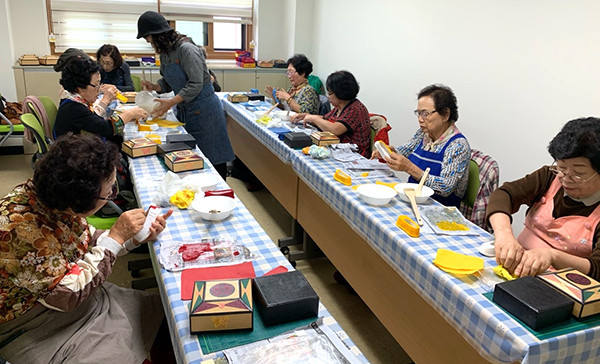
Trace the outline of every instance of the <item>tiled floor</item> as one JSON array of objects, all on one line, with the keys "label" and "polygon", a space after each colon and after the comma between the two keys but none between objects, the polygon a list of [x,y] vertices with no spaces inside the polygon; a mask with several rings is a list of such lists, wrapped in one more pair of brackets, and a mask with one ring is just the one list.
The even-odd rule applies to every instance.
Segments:
[{"label": "tiled floor", "polygon": [[[334,266],[325,258],[318,258],[298,262],[297,269],[301,270],[309,281],[327,308],[365,355],[373,363],[392,363],[396,364],[411,363],[410,359],[359,297],[350,294],[346,288],[336,283],[333,278]],[[291,230],[291,217],[267,190],[251,193],[247,191],[244,183],[234,178],[228,178],[227,182],[265,230],[274,242],[289,235]],[[0,196],[4,196],[17,184],[32,176],[31,155],[12,155],[8,156],[0,155]],[[116,284],[129,287],[132,279],[127,269],[127,261],[147,258],[148,254],[129,254],[118,259],[111,276],[109,280]],[[143,277],[151,276],[151,270],[142,271]]]}]

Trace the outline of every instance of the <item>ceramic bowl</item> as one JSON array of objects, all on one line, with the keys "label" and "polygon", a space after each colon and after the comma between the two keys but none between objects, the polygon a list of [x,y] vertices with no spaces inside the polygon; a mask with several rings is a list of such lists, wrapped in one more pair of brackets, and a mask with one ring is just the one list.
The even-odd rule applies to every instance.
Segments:
[{"label": "ceramic bowl", "polygon": [[236,203],[235,199],[224,196],[209,196],[206,197],[195,199],[192,205],[192,209],[196,211],[202,219],[213,221],[219,221],[224,219],[231,215]]},{"label": "ceramic bowl", "polygon": [[[409,188],[413,188],[416,192],[418,185],[417,183],[397,183],[394,188],[397,191],[399,196],[402,200],[410,203],[410,201],[404,192],[404,189]],[[423,203],[427,201],[429,197],[433,195],[434,191],[429,187],[423,185],[420,197],[416,195],[416,203]]]},{"label": "ceramic bowl", "polygon": [[214,175],[206,174],[196,174],[190,175],[185,177],[186,181],[189,181],[189,183],[200,188],[203,191],[207,191],[214,190],[219,182],[220,182],[220,178]]},{"label": "ceramic bowl", "polygon": [[390,187],[384,185],[374,184],[363,184],[358,187],[357,191],[361,198],[367,203],[371,205],[378,206],[384,205],[390,202],[391,199],[396,196],[397,192]]}]

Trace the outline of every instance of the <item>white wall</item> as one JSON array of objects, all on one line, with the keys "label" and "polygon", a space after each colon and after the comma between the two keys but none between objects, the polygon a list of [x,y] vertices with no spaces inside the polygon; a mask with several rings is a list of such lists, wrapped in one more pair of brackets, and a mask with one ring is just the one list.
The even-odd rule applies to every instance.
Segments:
[{"label": "white wall", "polygon": [[14,74],[11,68],[14,62],[13,57],[12,41],[10,23],[8,3],[6,0],[0,0],[0,48],[0,54],[5,55],[0,58],[0,93],[9,101],[17,101],[16,89],[15,87]]},{"label": "white wall", "polygon": [[[386,115],[392,127],[391,142],[397,145],[408,139],[417,128],[417,121],[412,112],[416,106],[416,93],[430,83],[445,83],[454,89],[458,99],[460,117],[457,125],[469,139],[471,146],[492,155],[500,164],[501,182],[518,178],[552,160],[547,151],[548,143],[566,121],[582,116],[597,115],[600,101],[600,23],[596,20],[600,10],[600,2],[591,0],[572,2],[558,0],[452,1],[321,0],[314,3],[314,54],[310,57],[315,64],[317,74],[324,79],[335,70],[346,69],[352,72],[360,82],[361,90],[359,97],[370,111]],[[520,230],[522,216],[515,220],[515,230]]]}]

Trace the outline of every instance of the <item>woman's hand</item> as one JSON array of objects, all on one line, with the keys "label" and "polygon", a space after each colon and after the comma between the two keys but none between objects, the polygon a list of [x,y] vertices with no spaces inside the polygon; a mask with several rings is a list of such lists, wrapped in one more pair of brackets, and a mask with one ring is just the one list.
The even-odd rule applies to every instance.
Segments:
[{"label": "woman's hand", "polygon": [[495,238],[495,254],[497,263],[503,265],[503,267],[512,272],[514,271],[521,261],[523,255],[524,249],[516,239],[512,231],[510,216],[501,212],[496,212],[489,216],[489,222],[493,229]]},{"label": "woman's hand", "polygon": [[279,89],[276,91],[276,95],[277,99],[283,102],[283,101],[287,101],[291,96],[290,94],[285,91],[281,89]]},{"label": "woman's hand", "polygon": [[549,248],[537,248],[524,251],[520,261],[514,270],[513,274],[520,277],[529,276],[534,276],[544,272],[552,265],[553,259],[553,248],[547,247]]},{"label": "woman's hand", "polygon": [[176,104],[172,102],[173,98],[169,99],[160,99],[158,98],[153,100],[159,103],[158,104],[152,111],[151,114],[152,117],[156,118],[160,117],[168,112],[171,107],[175,105]]},{"label": "woman's hand", "polygon": [[144,110],[138,107],[134,107],[132,108],[127,110],[121,113],[120,116],[124,123],[135,121],[139,119],[145,119],[148,117],[148,113]]},{"label": "woman's hand", "polygon": [[166,227],[166,220],[173,214],[173,209],[169,209],[167,213],[157,216],[155,220],[152,224],[150,228],[150,235],[143,241],[139,243],[135,241],[136,245],[138,245],[152,241],[154,241],[158,236]]},{"label": "woman's hand", "polygon": [[[393,148],[390,154],[390,159],[386,162],[389,167],[394,170],[397,171],[407,172],[412,165],[413,165],[411,161],[403,155],[393,151]],[[381,158],[379,153],[376,149],[373,153],[373,157],[377,152],[377,158]]]},{"label": "woman's hand", "polygon": [[161,91],[161,87],[159,84],[155,84],[145,80],[141,81],[141,86],[143,90],[148,91],[157,91],[159,94]]},{"label": "woman's hand", "polygon": [[101,102],[107,105],[109,104],[116,99],[116,94],[118,93],[118,89],[114,85],[110,84],[102,84],[100,87],[100,91],[103,95]]},{"label": "woman's hand", "polygon": [[[265,91],[265,93],[270,97],[274,96],[273,95],[273,90],[274,90],[272,86],[266,86]],[[276,99],[275,101],[277,101]]]},{"label": "woman's hand", "polygon": [[306,113],[298,113],[294,115],[292,115],[290,116],[290,120],[295,124],[299,123],[304,120],[307,115],[310,115]]},{"label": "woman's hand", "polygon": [[141,230],[145,221],[145,214],[144,210],[139,208],[126,211],[121,214],[110,230],[108,236],[112,238],[120,244],[122,245],[127,240],[133,237],[138,232]]}]

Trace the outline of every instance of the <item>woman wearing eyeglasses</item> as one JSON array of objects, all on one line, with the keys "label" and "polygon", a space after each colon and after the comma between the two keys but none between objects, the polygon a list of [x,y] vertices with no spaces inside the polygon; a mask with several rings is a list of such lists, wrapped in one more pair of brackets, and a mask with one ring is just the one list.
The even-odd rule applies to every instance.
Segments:
[{"label": "woman wearing eyeglasses", "polygon": [[[287,60],[287,76],[291,83],[291,88],[287,91],[280,89],[276,89],[276,97],[282,104],[285,110],[290,110],[299,113],[318,114],[320,104],[318,95],[314,88],[308,84],[308,78],[313,69],[313,65],[304,54],[297,54]],[[274,90],[271,86],[267,86],[266,91],[270,97]]]},{"label": "woman wearing eyeglasses", "polygon": [[[571,267],[600,280],[600,253],[597,243],[600,238],[600,178],[597,173],[600,169],[600,119],[590,117],[569,121],[549,144],[548,150],[555,162],[550,166],[545,166],[516,181],[506,182],[492,194],[486,212],[486,216],[494,231],[496,260],[511,272],[518,276],[536,275],[545,271],[551,266],[557,269]],[[522,205],[528,206],[523,231],[515,238],[511,226],[511,215],[519,210]]]},{"label": "woman wearing eyeglasses", "polygon": [[122,92],[130,92],[135,90],[132,78],[130,72],[130,68],[128,64],[123,61],[123,58],[116,46],[111,44],[105,44],[99,48],[96,55],[98,63],[102,66],[100,71],[102,87],[100,91],[104,91],[105,85],[115,85],[118,90]]},{"label": "woman wearing eyeglasses", "polygon": [[[144,241],[135,241],[133,237],[144,226],[145,214],[141,208],[122,213],[110,230],[100,231],[87,224],[85,217],[92,215],[116,195],[115,180],[120,157],[117,147],[92,135],[69,135],[57,139],[36,166],[33,178],[17,186],[5,197],[0,200],[0,244],[1,250],[0,269],[0,357],[14,363],[73,363],[94,362],[141,363],[147,356],[153,343],[165,345],[155,346],[156,352],[169,352],[168,334],[157,337],[164,315],[159,294],[118,287],[106,281],[118,256],[125,254],[140,245],[153,241],[164,229],[172,210],[158,216],[150,228],[150,234]],[[83,346],[94,350],[81,350]]]},{"label": "woman wearing eyeglasses", "polygon": [[[391,153],[391,159],[386,163],[394,170],[409,173],[409,182],[418,183],[426,169],[431,168],[425,184],[434,190],[432,198],[447,206],[459,206],[468,184],[468,168],[471,157],[471,148],[466,138],[455,125],[458,119],[458,109],[456,97],[449,87],[437,84],[433,84],[419,91],[417,108],[414,112],[417,117],[420,128],[408,142],[399,147],[395,148],[396,153]],[[373,153],[373,158],[381,158],[376,149]]]},{"label": "woman wearing eyeglasses", "polygon": [[120,145],[122,139],[120,135],[126,123],[147,117],[147,112],[138,107],[134,107],[119,114],[106,117],[106,108],[115,98],[117,90],[115,86],[109,85],[105,89],[102,98],[95,104],[98,99],[101,85],[100,66],[94,61],[79,54],[75,54],[65,61],[62,70],[60,82],[66,92],[60,102],[54,127],[54,134],[55,138],[68,133],[78,134],[86,132],[104,137]]}]

